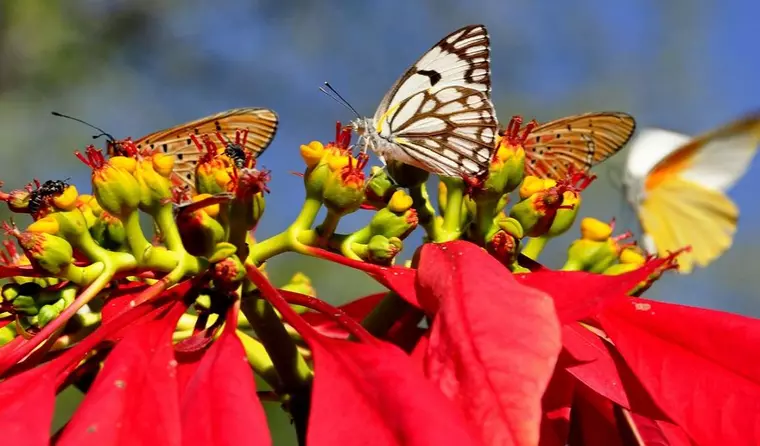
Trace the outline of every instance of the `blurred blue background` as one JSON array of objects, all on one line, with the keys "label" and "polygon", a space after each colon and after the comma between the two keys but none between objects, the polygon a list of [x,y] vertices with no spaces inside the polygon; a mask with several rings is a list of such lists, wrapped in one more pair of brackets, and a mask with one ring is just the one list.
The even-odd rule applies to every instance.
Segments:
[{"label": "blurred blue background", "polygon": [[[362,113],[369,116],[396,78],[438,39],[464,24],[484,23],[492,38],[493,98],[502,123],[515,113],[543,121],[585,111],[618,110],[634,114],[640,126],[658,126],[692,134],[703,132],[760,107],[760,62],[756,26],[760,3],[751,1],[673,0],[667,2],[585,0],[576,2],[469,0],[353,2],[149,0],[3,0],[0,7],[0,175],[8,189],[22,186],[32,178],[51,179],[71,178],[81,191],[88,190],[89,170],[71,155],[91,142],[92,131],[79,124],[50,116],[51,109],[83,118],[119,137],[134,137],[233,107],[264,106],[278,111],[282,123],[275,141],[259,162],[274,172],[267,212],[257,235],[262,238],[283,229],[297,214],[303,196],[301,179],[289,172],[303,170],[297,147],[311,140],[332,140],[335,120],[347,121],[353,116],[317,90],[327,79]],[[743,211],[734,247],[714,264],[689,276],[668,275],[647,294],[652,298],[760,316],[757,231],[760,226],[760,212],[755,204],[760,172],[756,162],[731,194]],[[339,303],[380,288],[362,275],[315,260],[287,255],[270,262],[271,277],[282,283],[298,270],[309,271],[321,297]],[[582,214],[607,219],[617,215],[620,228],[638,229],[633,212],[624,205],[619,180],[625,151],[597,170],[600,178],[584,196]],[[561,266],[567,245],[578,233],[577,229],[548,247],[541,260],[551,266]],[[368,214],[358,214],[338,229],[345,231],[358,227]]]}]

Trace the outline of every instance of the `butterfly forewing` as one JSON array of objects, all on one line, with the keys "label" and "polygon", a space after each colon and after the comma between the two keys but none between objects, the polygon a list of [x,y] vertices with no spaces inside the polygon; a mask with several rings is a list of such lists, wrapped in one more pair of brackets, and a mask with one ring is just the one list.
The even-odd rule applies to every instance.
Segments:
[{"label": "butterfly forewing", "polygon": [[635,119],[628,114],[617,112],[600,112],[583,114],[564,118],[540,125],[531,132],[524,144],[526,155],[526,173],[530,175],[555,179],[564,178],[572,165],[577,171],[586,171],[619,151],[630,139],[635,129]]},{"label": "butterfly forewing", "polygon": [[492,103],[485,93],[477,90],[457,86],[418,92],[400,103],[393,111],[385,116],[376,129],[381,137],[394,143],[399,150],[386,153],[387,157],[420,167],[433,173],[448,176],[477,176],[484,172],[489,164],[498,127]]},{"label": "butterfly forewing", "polygon": [[401,76],[381,101],[374,118],[378,122],[387,111],[406,99],[417,93],[434,87],[439,89],[452,86],[466,87],[483,92],[490,96],[491,83],[490,56],[490,41],[485,27],[481,25],[470,25],[457,30],[445,37],[428,51]]},{"label": "butterfly forewing", "polygon": [[274,111],[263,108],[240,108],[226,111],[167,129],[152,133],[135,141],[138,148],[148,148],[155,152],[160,152],[173,155],[175,159],[173,174],[175,180],[187,185],[195,189],[195,167],[202,154],[190,138],[190,135],[199,135],[220,133],[226,140],[235,142],[237,130],[248,131],[243,149],[257,157],[268,147],[274,137],[278,126],[278,117]]}]

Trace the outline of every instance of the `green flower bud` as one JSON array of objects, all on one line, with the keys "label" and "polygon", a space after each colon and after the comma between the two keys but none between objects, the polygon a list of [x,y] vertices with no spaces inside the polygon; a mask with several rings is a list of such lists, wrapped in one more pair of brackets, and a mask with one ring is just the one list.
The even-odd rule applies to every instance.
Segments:
[{"label": "green flower bud", "polygon": [[[573,242],[568,250],[568,259],[563,269],[570,270],[581,270],[596,273],[602,273],[615,264],[626,247],[619,245],[619,241],[631,235],[626,233],[622,236],[611,237],[614,227],[610,225],[593,218],[584,218],[581,223],[581,230],[582,238]],[[625,255],[626,262],[632,263],[643,264],[644,256],[640,255]]]},{"label": "green flower bud", "polygon": [[4,346],[14,339],[17,335],[15,327],[11,324],[10,324],[0,328],[0,346]]},{"label": "green flower bud", "polygon": [[328,166],[330,166],[331,174],[325,179],[323,194],[323,204],[338,215],[344,215],[356,211],[361,205],[364,200],[365,178],[362,170],[367,160],[356,160],[349,154],[345,155],[329,157]]},{"label": "green flower bud", "polygon": [[579,211],[581,203],[581,195],[567,190],[563,195],[563,205],[557,210],[550,227],[546,233],[546,236],[551,237],[556,237],[564,233],[571,228],[574,223]]},{"label": "green flower bud", "polygon": [[[298,272],[292,276],[289,282],[280,289],[284,290],[294,292],[313,297],[316,297],[316,291],[313,286],[309,277],[302,273]],[[298,314],[308,311],[308,308],[298,305],[290,305]]]},{"label": "green flower bud", "polygon": [[220,286],[229,289],[236,289],[246,276],[246,271],[241,261],[236,255],[232,255],[213,265],[212,276],[216,286]]},{"label": "green flower bud", "polygon": [[65,239],[46,233],[25,232],[17,234],[20,243],[30,261],[53,275],[61,275],[65,270],[73,261],[73,250],[71,246]]},{"label": "green flower bud", "polygon": [[37,327],[42,328],[59,315],[63,309],[59,309],[57,305],[54,304],[50,305],[46,305],[40,308],[39,312],[36,319],[34,323]]},{"label": "green flower bud", "polygon": [[91,177],[94,195],[102,208],[115,216],[122,218],[134,211],[140,203],[140,186],[133,174],[137,167],[137,161],[133,158],[121,156],[115,156],[106,161],[104,156],[100,150],[96,150],[93,146],[88,146],[86,153],[86,157],[77,152],[77,156],[87,165],[93,169]]},{"label": "green flower bud", "polygon": [[501,197],[517,188],[523,180],[524,176],[525,155],[524,144],[530,132],[536,125],[535,121],[531,121],[521,133],[520,128],[522,117],[514,116],[499,141],[490,165],[488,177],[483,185],[482,192],[492,197]]},{"label": "green flower bud", "polygon": [[13,301],[12,306],[14,311],[19,314],[22,315],[32,316],[38,314],[38,304],[33,296],[25,295],[18,295]]},{"label": "green flower bud", "polygon": [[378,208],[384,207],[389,201],[393,195],[398,189],[385,170],[377,166],[373,166],[371,169],[371,174],[370,179],[367,183],[366,192],[366,200],[371,204]]},{"label": "green flower bud", "polygon": [[192,212],[180,213],[177,217],[177,224],[181,239],[185,248],[191,255],[198,256],[207,256],[211,254],[217,244],[224,241],[225,237],[225,231],[221,224],[209,215],[204,208]]},{"label": "green flower bud", "polygon": [[124,226],[121,220],[104,211],[96,219],[90,230],[91,235],[100,245],[106,249],[114,251],[120,251],[125,249],[127,240]]},{"label": "green flower bud", "polygon": [[139,185],[139,197],[140,199],[139,208],[146,213],[155,213],[160,207],[169,203],[172,198],[172,184],[168,177],[162,175],[156,171],[154,164],[161,168],[166,159],[173,162],[172,158],[161,154],[157,154],[138,161],[136,168],[133,174]]},{"label": "green flower bud", "polygon": [[402,191],[398,190],[391,199],[388,206],[377,211],[373,217],[369,224],[370,232],[373,235],[382,235],[386,237],[395,237],[403,239],[411,233],[416,227],[418,223],[417,212],[411,208],[411,198]]},{"label": "green flower bud", "polygon": [[370,240],[367,246],[367,261],[371,263],[382,265],[390,265],[397,254],[402,250],[403,246],[402,240],[396,237],[391,237],[389,238],[382,235],[375,235]]},{"label": "green flower bud", "polygon": [[502,214],[494,219],[494,225],[486,236],[486,250],[506,266],[511,269],[516,263],[517,258],[520,252],[520,242],[524,235],[522,227],[516,219],[508,217]]},{"label": "green flower bud", "polygon": [[7,283],[2,286],[2,291],[0,294],[3,302],[12,302],[20,293],[20,286],[15,283]]}]

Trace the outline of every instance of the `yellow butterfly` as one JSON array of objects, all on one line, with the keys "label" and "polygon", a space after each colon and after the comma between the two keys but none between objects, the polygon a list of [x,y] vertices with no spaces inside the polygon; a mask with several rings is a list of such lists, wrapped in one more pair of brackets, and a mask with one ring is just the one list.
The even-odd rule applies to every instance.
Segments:
[{"label": "yellow butterfly", "polygon": [[690,273],[695,265],[704,267],[718,257],[731,246],[739,214],[738,208],[725,194],[745,173],[760,144],[760,111],[695,138],[660,129],[647,129],[640,132],[631,143],[630,152],[626,165],[624,179],[628,200],[636,210],[643,230],[642,243],[649,252],[664,255],[687,246],[692,250],[678,257],[679,272]]},{"label": "yellow butterfly", "polygon": [[[225,150],[230,151],[231,157],[240,156],[233,153],[236,152],[250,153],[254,158],[259,156],[268,146],[274,138],[278,125],[278,117],[274,111],[263,108],[239,108],[226,111],[167,129],[155,132],[134,141],[138,149],[148,149],[154,153],[158,152],[174,155],[175,161],[172,177],[173,183],[195,190],[195,168],[202,154],[189,135],[214,135],[218,133],[225,141],[230,141]],[[119,141],[110,141],[107,152],[112,155],[118,152]]]}]

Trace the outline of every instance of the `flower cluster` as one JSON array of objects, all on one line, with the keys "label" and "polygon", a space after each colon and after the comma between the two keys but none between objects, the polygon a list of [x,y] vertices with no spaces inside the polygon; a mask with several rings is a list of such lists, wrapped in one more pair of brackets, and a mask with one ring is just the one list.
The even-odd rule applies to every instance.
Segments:
[{"label": "flower cluster", "polygon": [[[0,195],[12,212],[30,214],[35,221],[23,229],[7,222],[0,272],[5,280],[0,296],[0,429],[8,443],[49,445],[55,395],[73,384],[87,395],[70,420],[52,438],[59,444],[271,444],[261,400],[274,398],[291,417],[301,444],[519,445],[756,444],[760,419],[760,371],[750,353],[760,339],[760,322],[749,318],[648,300],[639,296],[676,262],[677,252],[666,258],[647,257],[626,234],[615,235],[615,225],[589,218],[580,221],[580,237],[568,246],[565,267],[553,271],[536,262],[548,241],[572,229],[592,175],[571,170],[567,178],[526,177],[524,141],[531,128],[514,119],[496,145],[488,172],[483,178],[440,178],[436,204],[429,197],[426,171],[395,163],[367,170],[368,156],[353,154],[350,131],[337,124],[334,142],[302,144],[305,198],[298,217],[279,234],[262,240],[252,236],[264,212],[270,172],[258,170],[251,154],[229,150],[221,135],[190,135],[200,154],[193,173],[176,168],[173,156],[138,149],[130,140],[121,141],[111,157],[91,146],[77,156],[92,169],[90,194],[81,194],[65,181],[38,182]],[[276,288],[263,270],[268,260],[287,251],[317,257],[364,271],[389,290],[335,308],[320,298],[305,273]],[[420,225],[426,237],[407,266],[395,264],[407,238]],[[351,233],[339,233],[340,219],[361,209],[372,211],[367,225]],[[146,236],[140,216],[151,218],[155,232]],[[254,374],[271,390],[256,391]]]}]

